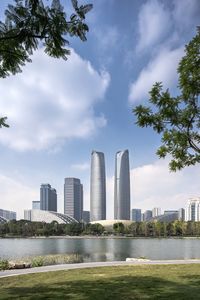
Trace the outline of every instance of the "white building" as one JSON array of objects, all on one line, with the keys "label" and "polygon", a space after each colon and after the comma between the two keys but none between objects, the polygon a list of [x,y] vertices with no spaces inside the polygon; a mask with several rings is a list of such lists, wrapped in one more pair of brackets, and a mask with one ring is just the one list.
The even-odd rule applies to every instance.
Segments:
[{"label": "white building", "polygon": [[67,224],[72,223],[77,223],[77,220],[76,220],[72,217],[65,214],[58,213],[53,211],[52,212],[43,210],[35,210],[31,209],[33,210],[24,210],[24,219],[27,220],[34,222],[41,222],[50,223],[54,221],[56,221],[60,224],[65,223]]},{"label": "white building", "polygon": [[156,207],[152,209],[152,216],[153,218],[161,215],[161,208],[157,207]]},{"label": "white building", "polygon": [[190,198],[187,203],[185,211],[185,220],[188,221],[200,221],[200,197],[195,197],[197,198]]}]

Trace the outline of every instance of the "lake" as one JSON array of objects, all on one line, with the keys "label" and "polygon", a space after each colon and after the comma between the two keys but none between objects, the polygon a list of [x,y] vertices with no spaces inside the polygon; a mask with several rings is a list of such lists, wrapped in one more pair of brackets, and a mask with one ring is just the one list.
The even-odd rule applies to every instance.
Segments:
[{"label": "lake", "polygon": [[31,239],[15,238],[13,239],[0,239],[0,258],[8,258],[10,259],[30,256],[52,254],[66,254],[77,253],[83,255],[85,261],[115,261],[124,260],[128,257],[140,257],[142,256],[153,260],[182,259],[191,259],[200,258],[200,239],[196,238],[176,239],[168,239],[164,238],[159,239],[131,238],[41,238]]}]

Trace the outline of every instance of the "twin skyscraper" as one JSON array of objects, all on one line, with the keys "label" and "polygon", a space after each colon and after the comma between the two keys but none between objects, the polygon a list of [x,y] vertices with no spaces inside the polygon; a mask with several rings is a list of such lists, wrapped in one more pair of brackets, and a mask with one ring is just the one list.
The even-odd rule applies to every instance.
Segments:
[{"label": "twin skyscraper", "polygon": [[[119,151],[116,153],[115,160],[114,199],[114,219],[121,220],[130,220],[130,180],[129,157],[129,153],[127,149],[123,151]],[[91,158],[91,171],[90,194],[90,221],[106,220],[106,185],[105,162],[104,153],[95,151],[92,151]]]}]

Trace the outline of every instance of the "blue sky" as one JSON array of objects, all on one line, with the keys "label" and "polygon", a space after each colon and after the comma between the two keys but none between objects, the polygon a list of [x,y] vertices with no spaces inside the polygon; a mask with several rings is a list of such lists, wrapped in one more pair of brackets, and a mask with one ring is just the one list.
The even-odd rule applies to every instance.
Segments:
[{"label": "blue sky", "polygon": [[[154,82],[159,81],[174,94],[177,94],[177,65],[184,53],[184,46],[195,34],[200,16],[199,0],[184,0],[162,1],[155,0],[141,1],[93,0],[94,9],[87,16],[87,22],[90,29],[87,42],[83,43],[77,39],[71,39],[71,55],[67,62],[50,58],[44,54],[42,49],[36,51],[32,57],[32,63],[25,66],[22,73],[0,80],[0,111],[2,115],[7,115],[10,129],[0,129],[0,184],[1,190],[0,207],[17,211],[19,217],[23,217],[23,209],[31,208],[31,200],[38,200],[40,184],[49,182],[58,192],[58,210],[63,213],[63,185],[65,177],[72,176],[80,178],[84,186],[84,208],[89,210],[90,153],[93,149],[105,152],[107,184],[107,218],[113,218],[113,190],[114,156],[118,150],[129,149],[131,173],[131,195],[132,207],[147,209],[157,206],[167,209],[184,207],[187,199],[192,196],[199,196],[199,166],[191,167],[172,175],[168,170],[168,160],[159,160],[154,153],[160,144],[160,137],[151,130],[138,128],[135,124],[135,119],[131,111],[134,106],[148,101],[148,92]],[[0,9],[2,18],[5,7],[9,1],[1,0]],[[71,1],[66,1],[69,5],[65,10],[71,12]]]}]

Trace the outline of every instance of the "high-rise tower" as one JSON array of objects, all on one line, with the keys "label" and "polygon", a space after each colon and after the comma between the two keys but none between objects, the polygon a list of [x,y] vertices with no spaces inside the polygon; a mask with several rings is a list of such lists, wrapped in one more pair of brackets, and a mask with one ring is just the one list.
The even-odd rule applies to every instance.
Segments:
[{"label": "high-rise tower", "polygon": [[105,166],[104,153],[95,151],[92,151],[91,156],[91,169],[90,190],[90,221],[105,220],[106,218],[106,185],[105,170]]},{"label": "high-rise tower", "polygon": [[55,189],[50,186],[52,185],[48,184],[41,184],[40,191],[40,209],[42,210],[53,211],[57,212],[57,194]]},{"label": "high-rise tower", "polygon": [[64,214],[66,214],[72,217],[78,221],[80,222],[82,220],[83,204],[83,186],[78,178],[74,178],[68,177],[69,178],[65,178],[64,189]]},{"label": "high-rise tower", "polygon": [[130,180],[129,159],[129,154],[128,150],[123,150],[125,151],[119,151],[116,153],[115,162],[115,173],[114,194],[114,217],[115,219],[124,220],[130,220]]}]

